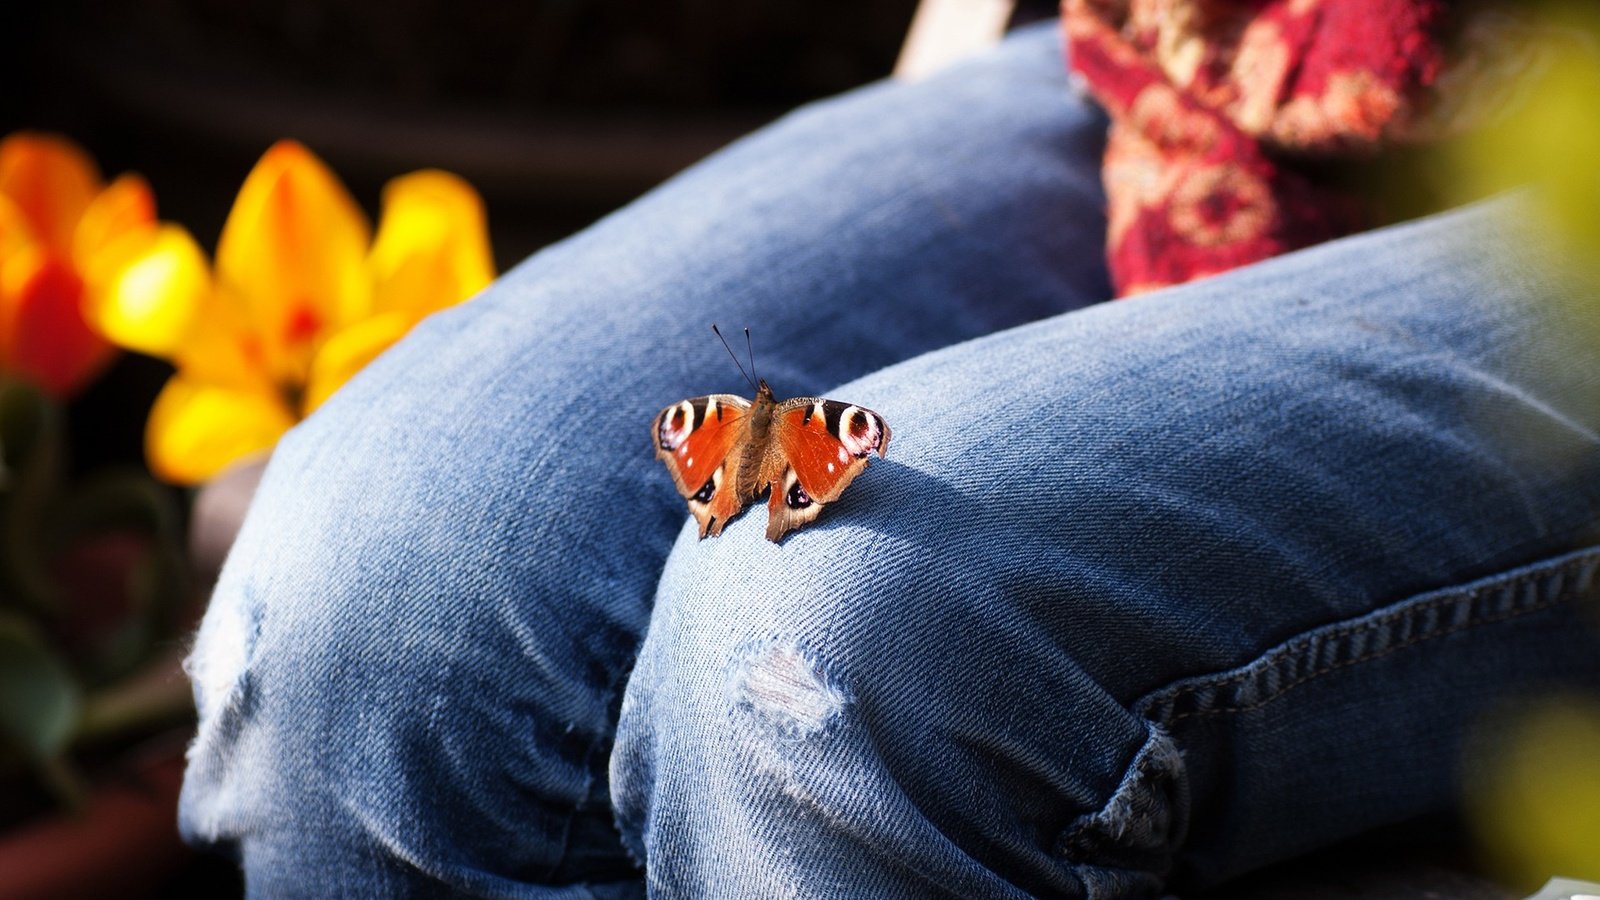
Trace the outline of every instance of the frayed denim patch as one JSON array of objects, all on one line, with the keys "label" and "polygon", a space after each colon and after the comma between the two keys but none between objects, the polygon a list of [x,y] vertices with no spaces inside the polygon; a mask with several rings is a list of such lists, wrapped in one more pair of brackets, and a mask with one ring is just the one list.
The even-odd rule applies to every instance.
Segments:
[{"label": "frayed denim patch", "polygon": [[1058,839],[1056,853],[1080,866],[1076,873],[1083,882],[1087,898],[1158,896],[1175,854],[1186,834],[1189,815],[1189,790],[1187,774],[1182,755],[1170,736],[1158,726],[1151,725],[1148,739],[1135,756],[1118,787],[1100,811],[1079,817]]},{"label": "frayed denim patch", "polygon": [[802,738],[822,730],[845,708],[848,699],[841,690],[829,682],[821,665],[803,648],[791,642],[774,640],[742,648],[734,657],[731,671],[730,689],[737,708],[753,713],[757,719],[787,737]]},{"label": "frayed denim patch", "polygon": [[192,786],[220,779],[220,772],[236,763],[246,727],[255,714],[257,692],[252,672],[261,632],[263,611],[252,592],[247,589],[235,594],[214,596],[208,613],[182,666],[191,683],[199,717],[195,734],[185,753],[188,761],[179,826],[187,840],[212,841],[223,835],[230,810],[213,795],[202,795]]},{"label": "frayed denim patch", "polygon": [[182,667],[194,688],[197,706],[202,720],[230,712],[240,713],[245,700],[248,675],[261,629],[262,608],[248,590],[227,602],[219,596],[211,600],[212,612],[197,634]]}]

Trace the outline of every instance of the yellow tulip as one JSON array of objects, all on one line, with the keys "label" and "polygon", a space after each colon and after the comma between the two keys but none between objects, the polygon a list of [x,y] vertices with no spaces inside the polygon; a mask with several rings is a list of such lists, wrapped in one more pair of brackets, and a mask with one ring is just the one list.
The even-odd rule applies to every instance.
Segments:
[{"label": "yellow tulip", "polygon": [[222,230],[213,270],[188,232],[165,224],[135,252],[124,256],[91,311],[92,322],[115,344],[170,360],[178,370],[158,396],[147,425],[146,448],[152,471],[166,480],[190,485],[208,479],[236,460],[269,449],[288,428],[310,413],[359,370],[429,314],[472,296],[495,277],[482,201],[470,185],[445,171],[421,171],[393,179],[385,188],[376,240],[366,218],[338,179],[316,156],[297,142],[283,141],[270,148],[246,178]]},{"label": "yellow tulip", "polygon": [[127,174],[105,187],[92,160],[72,142],[55,135],[19,132],[0,140],[0,371],[23,378],[56,397],[70,397],[100,372],[112,358],[115,349],[86,323],[87,309],[104,286],[103,275],[156,229],[154,200],[144,180]]}]

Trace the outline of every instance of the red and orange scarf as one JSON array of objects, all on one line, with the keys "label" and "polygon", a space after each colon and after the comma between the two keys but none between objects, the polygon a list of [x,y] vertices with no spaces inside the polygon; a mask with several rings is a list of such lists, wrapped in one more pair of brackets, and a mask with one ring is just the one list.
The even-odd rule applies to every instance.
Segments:
[{"label": "red and orange scarf", "polygon": [[1125,296],[1219,272],[1361,229],[1372,224],[1359,202],[1305,174],[1321,159],[1375,156],[1387,145],[1425,142],[1460,133],[1492,114],[1492,81],[1505,81],[1530,63],[1524,29],[1498,14],[1457,15],[1445,0],[1064,0],[1062,9],[1071,65],[1112,118],[1103,170],[1109,210],[1108,259],[1118,294]]}]

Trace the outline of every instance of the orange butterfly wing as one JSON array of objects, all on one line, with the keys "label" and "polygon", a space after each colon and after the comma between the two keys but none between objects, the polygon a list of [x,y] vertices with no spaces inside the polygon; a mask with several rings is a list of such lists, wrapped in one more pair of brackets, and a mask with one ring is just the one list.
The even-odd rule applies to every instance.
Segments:
[{"label": "orange butterfly wing", "polygon": [[716,394],[681,401],[661,411],[652,424],[652,435],[657,457],[665,463],[677,489],[701,527],[701,536],[719,533],[728,520],[742,508],[744,502],[733,483],[743,451],[742,443],[747,437],[747,418],[750,402],[732,394]]},{"label": "orange butterfly wing", "polygon": [[837,499],[853,478],[867,466],[869,452],[886,453],[891,431],[881,415],[864,407],[818,398],[796,398],[779,404],[773,415],[773,444],[764,461],[761,482],[771,484],[767,538],[777,541],[782,535],[817,518],[823,505]]}]

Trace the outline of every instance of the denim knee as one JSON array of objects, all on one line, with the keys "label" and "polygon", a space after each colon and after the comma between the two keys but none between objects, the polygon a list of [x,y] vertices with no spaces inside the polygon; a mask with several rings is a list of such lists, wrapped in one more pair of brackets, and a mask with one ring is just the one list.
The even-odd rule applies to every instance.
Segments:
[{"label": "denim knee", "polygon": [[[335,889],[366,896],[402,895],[424,884],[477,894],[506,894],[525,884],[618,883],[638,877],[614,835],[603,766],[623,677],[642,628],[643,599],[619,594],[609,603],[566,600],[551,585],[562,566],[528,559],[527,502],[512,474],[523,459],[503,442],[457,442],[422,409],[436,394],[373,404],[346,402],[338,414],[312,419],[280,444],[212,599],[189,663],[201,716],[181,802],[181,826],[190,841],[229,848],[240,856],[253,894],[295,897]],[[466,489],[473,478],[471,506],[442,499]],[[411,402],[420,407],[408,416],[394,406]],[[416,454],[391,452],[403,440]]]},{"label": "denim knee", "polygon": [[[430,318],[356,377],[279,446],[215,597],[192,661],[203,715],[186,785],[182,826],[194,840],[239,848],[253,890],[286,896],[334,883],[368,895],[404,894],[406,884],[511,894],[511,884],[602,883],[618,863],[632,871],[612,826],[605,765],[621,684],[649,616],[650,597],[684,507],[650,455],[644,427],[661,406],[709,390],[708,368],[723,365],[706,322],[765,322],[763,334],[808,336],[759,353],[763,374],[792,388],[838,381],[948,343],[1097,299],[1105,293],[1097,174],[1105,121],[1089,104],[1066,99],[1058,35],[1047,26],[1012,42],[997,60],[913,87],[873,88],[824,105],[736,144],[630,207],[509,272],[481,297]],[[904,297],[940,312],[907,316]]]},{"label": "denim knee", "polygon": [[[769,544],[759,506],[704,542],[686,527],[669,558],[641,656],[625,696],[611,779],[624,833],[662,888],[717,893],[738,886],[974,895],[1142,896],[1158,890],[1188,829],[1227,823],[1206,872],[1223,873],[1448,803],[1452,747],[1485,695],[1462,689],[1438,638],[1470,631],[1450,621],[1354,659],[1428,671],[1427,711],[1387,705],[1384,733],[1441,738],[1403,759],[1355,736],[1372,732],[1368,697],[1401,670],[1312,659],[1320,629],[1368,637],[1370,621],[1434,590],[1472,599],[1482,577],[1503,577],[1594,543],[1597,385],[1562,352],[1580,328],[1545,272],[1485,247],[1514,246],[1503,208],[1489,205],[1350,239],[1158,295],[1081,311],[926,355],[829,393],[883,413],[895,430],[894,458],[872,464],[814,525]],[[1289,656],[1317,680],[1276,682],[1245,728],[1234,705],[1186,718],[1181,755],[1143,701],[1191,678],[1242,684],[1256,662]],[[1498,650],[1491,675],[1524,685],[1543,656],[1570,663],[1587,648],[1544,622],[1493,615],[1462,619],[1494,627],[1469,634]],[[1256,758],[1333,760],[1312,778]],[[1302,799],[1342,811],[1324,821],[1291,821]],[[1438,725],[1433,735],[1410,734],[1423,711]]]},{"label": "denim knee", "polygon": [[629,848],[648,864],[652,887],[669,896],[726,896],[791,890],[806,896],[925,896],[942,890],[961,896],[1141,896],[1155,893],[1187,826],[1187,782],[1181,757],[1166,735],[1131,713],[1029,621],[1037,610],[928,590],[916,572],[875,566],[871,536],[843,521],[792,536],[779,548],[762,540],[760,519],[734,522],[747,533],[699,542],[686,530],[663,578],[651,627],[625,696],[612,763],[613,798]]}]

